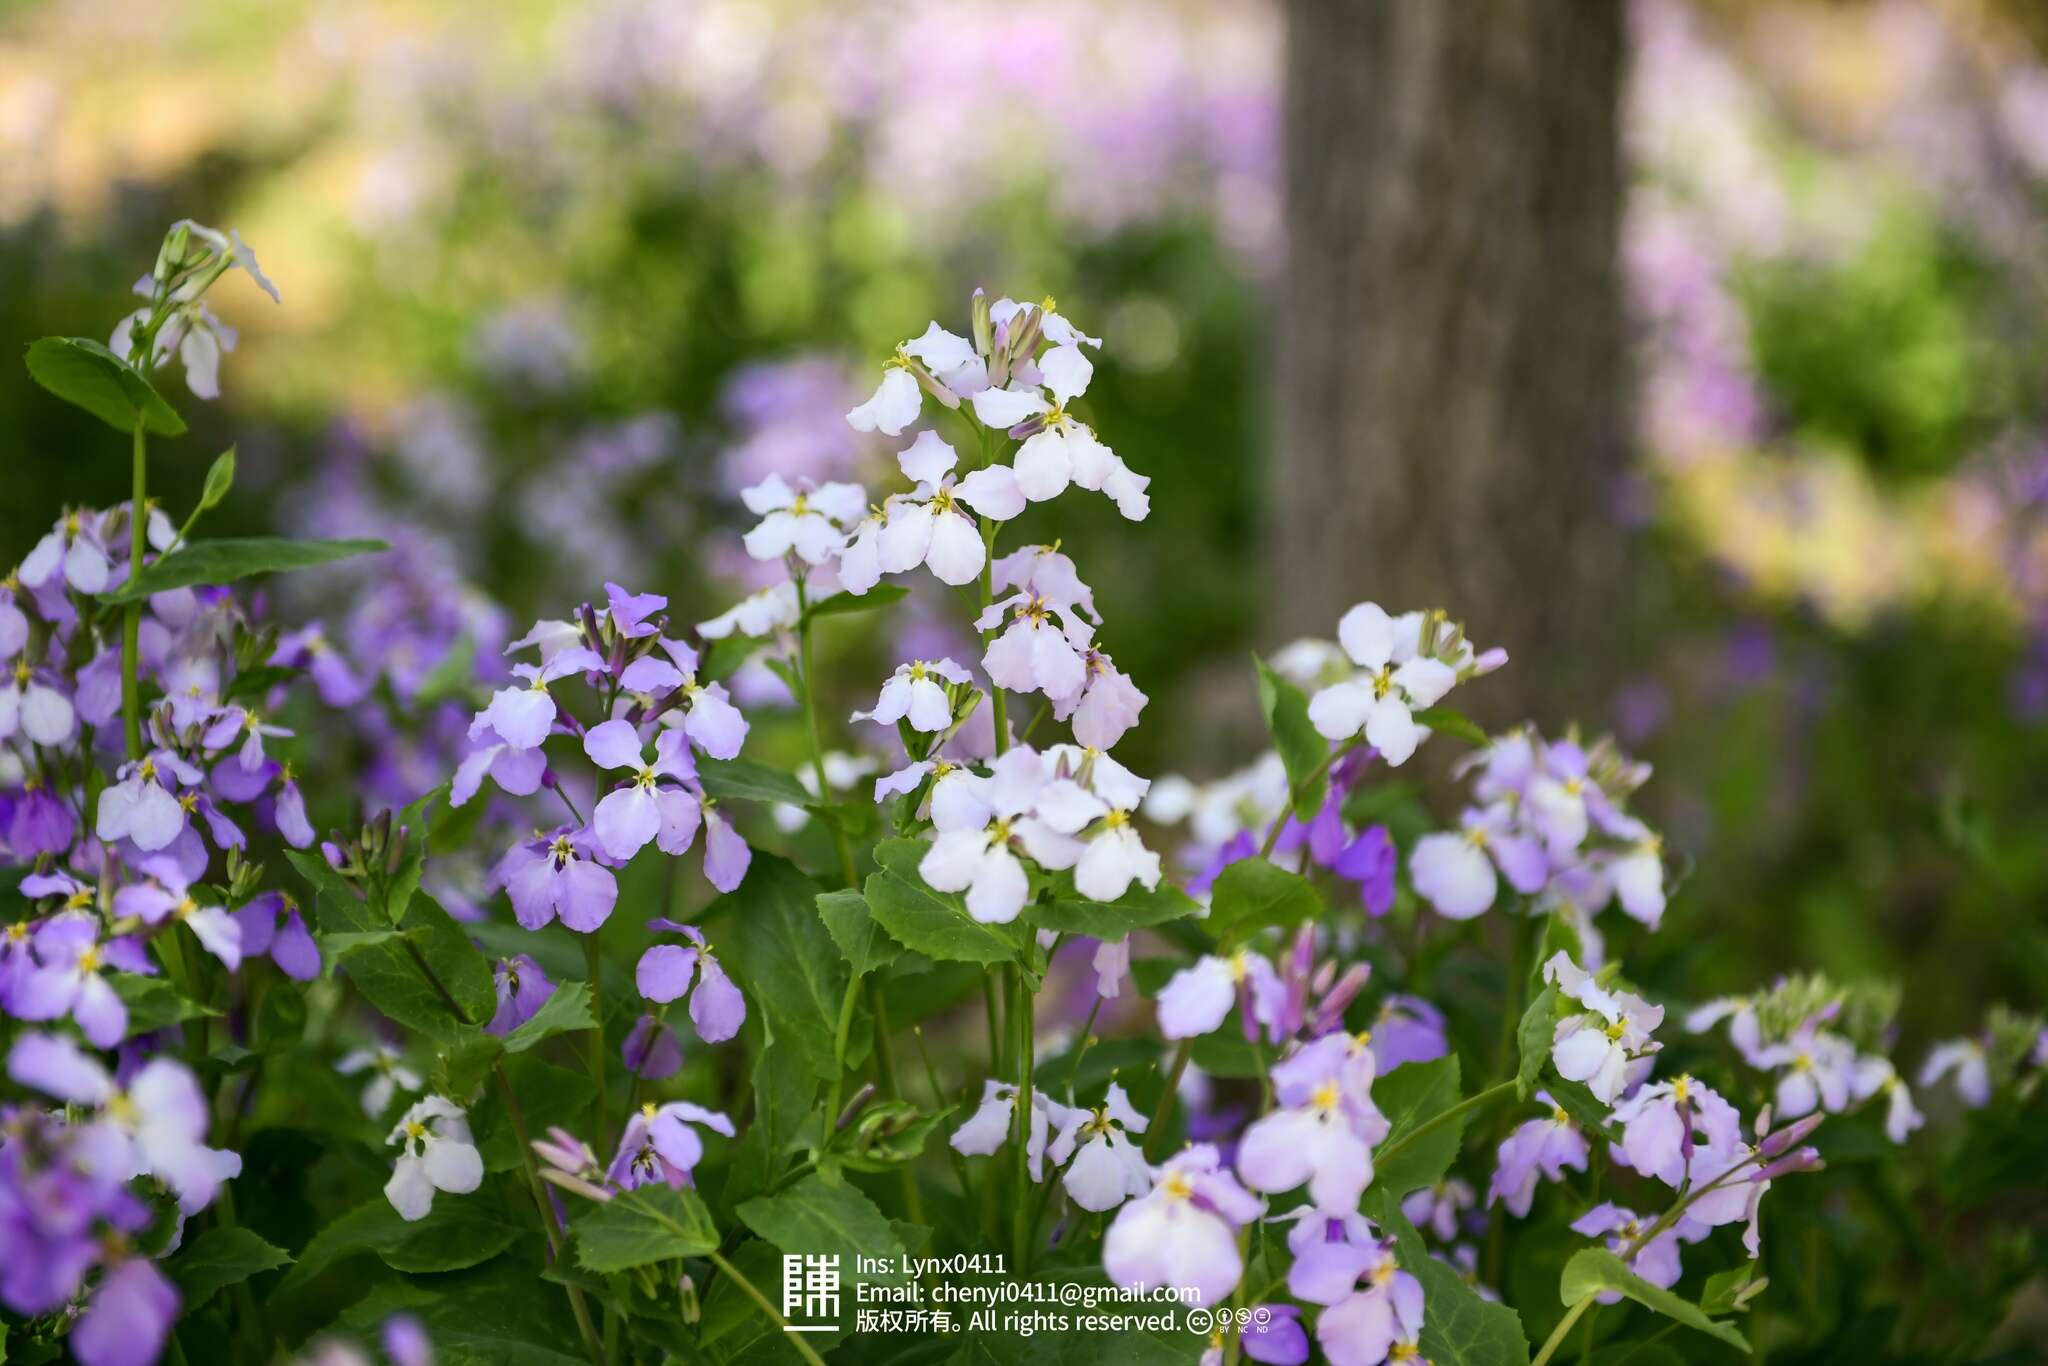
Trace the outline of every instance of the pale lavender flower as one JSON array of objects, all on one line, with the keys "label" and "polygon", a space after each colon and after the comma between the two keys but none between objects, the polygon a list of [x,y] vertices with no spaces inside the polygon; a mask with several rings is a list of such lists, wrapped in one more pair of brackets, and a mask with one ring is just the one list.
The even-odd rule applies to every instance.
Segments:
[{"label": "pale lavender flower", "polygon": [[232,972],[239,967],[242,956],[240,924],[221,906],[202,906],[190,890],[190,882],[184,870],[172,859],[163,858],[146,859],[140,868],[150,880],[126,885],[115,894],[114,909],[117,915],[134,915],[152,927],[168,919],[186,925],[205,948]]},{"label": "pale lavender flower", "polygon": [[1538,1092],[1538,1098],[1551,1105],[1550,1115],[1521,1123],[1498,1147],[1497,1164],[1489,1185],[1487,1205],[1502,1201],[1516,1217],[1527,1217],[1539,1180],[1562,1181],[1566,1170],[1586,1171],[1590,1145],[1566,1112],[1551,1102],[1547,1093]]},{"label": "pale lavender flower", "polygon": [[737,1130],[726,1115],[682,1100],[659,1105],[651,1102],[642,1106],[629,1120],[608,1173],[611,1182],[628,1191],[658,1180],[679,1190],[692,1184],[692,1171],[704,1154],[698,1126],[732,1138]]},{"label": "pale lavender flower", "polygon": [[776,560],[792,552],[807,565],[816,566],[833,557],[846,543],[848,532],[865,517],[866,497],[860,486],[836,481],[817,485],[803,479],[803,488],[793,489],[778,474],[771,474],[762,482],[742,491],[742,502],[762,520],[743,538],[747,553],[756,560]]},{"label": "pale lavender flower", "polygon": [[240,946],[245,959],[267,954],[282,972],[296,981],[307,982],[319,976],[322,964],[320,951],[305,923],[299,905],[291,898],[279,892],[265,892],[232,914],[240,934]]},{"label": "pale lavender flower", "polygon": [[1496,865],[1516,892],[1529,897],[1544,889],[1551,867],[1541,842],[1518,831],[1504,802],[1481,809],[1468,809],[1461,818],[1463,829],[1458,833],[1436,832],[1419,838],[1410,857],[1410,875],[1417,892],[1444,917],[1459,920],[1475,918],[1493,905],[1498,891]]},{"label": "pale lavender flower", "polygon": [[1438,1241],[1448,1243],[1457,1239],[1461,1215],[1475,1203],[1476,1195],[1469,1183],[1458,1177],[1445,1177],[1426,1187],[1419,1188],[1404,1197],[1401,1204],[1403,1214],[1416,1228],[1433,1234]]},{"label": "pale lavender flower", "polygon": [[[1009,1140],[1018,1087],[988,1078],[977,1111],[956,1129],[948,1141],[957,1152],[970,1156],[991,1156]],[[1063,1128],[1076,1113],[1085,1119],[1089,1114],[1058,1103],[1040,1091],[1033,1090],[1026,1137],[1027,1169],[1033,1181],[1043,1180],[1043,1161],[1053,1128]]]},{"label": "pale lavender flower", "polygon": [[683,1061],[681,1042],[674,1029],[652,1014],[641,1014],[621,1046],[622,1059],[631,1074],[650,1080],[664,1080],[680,1071]]},{"label": "pale lavender flower", "polygon": [[1372,1148],[1385,1137],[1390,1127],[1369,1094],[1376,1064],[1366,1043],[1350,1035],[1330,1034],[1298,1050],[1271,1069],[1276,1107],[1247,1130],[1238,1149],[1238,1172],[1252,1189],[1276,1194],[1307,1184],[1311,1201],[1318,1210],[1338,1212],[1354,1209],[1373,1176]]},{"label": "pale lavender flower", "polygon": [[1554,1032],[1552,1058],[1560,1074],[1570,1080],[1585,1082],[1596,1097],[1612,1105],[1627,1084],[1630,1062],[1661,1048],[1650,1036],[1662,1021],[1663,1009],[1627,992],[1606,990],[1560,950],[1543,967],[1544,980],[1556,986],[1560,994],[1586,1007],[1586,1012],[1559,1019]]},{"label": "pale lavender flower", "polygon": [[[1624,1259],[1629,1268],[1655,1286],[1668,1289],[1682,1276],[1681,1245],[1705,1239],[1710,1229],[1686,1215],[1631,1254],[1626,1250],[1656,1222],[1610,1202],[1598,1205],[1569,1226],[1577,1233],[1603,1238],[1609,1250]],[[1598,1302],[1604,1304],[1620,1302],[1620,1292],[1600,1292]]]},{"label": "pale lavender flower", "polygon": [[1286,1000],[1286,987],[1270,962],[1262,956],[1242,949],[1227,957],[1204,955],[1193,964],[1178,970],[1157,995],[1158,1024],[1163,1037],[1176,1040],[1197,1037],[1221,1027],[1233,1003],[1243,1003],[1245,1019],[1264,1026],[1271,1042],[1280,1041],[1279,1027]]},{"label": "pale lavender flower", "polygon": [[583,738],[584,753],[601,769],[632,769],[631,781],[604,796],[594,809],[592,827],[607,856],[621,862],[629,860],[652,839],[662,852],[678,856],[689,849],[702,817],[702,804],[689,785],[696,777],[696,766],[683,733],[664,729],[655,740],[656,758],[647,762],[638,729],[628,720],[614,719],[592,727]]},{"label": "pale lavender flower", "polygon": [[169,846],[186,827],[186,810],[166,780],[191,788],[202,780],[202,772],[168,750],[159,749],[139,760],[123,764],[117,773],[118,781],[101,794],[97,811],[95,832],[102,841],[129,840],[146,854]]},{"label": "pale lavender flower", "polygon": [[505,887],[520,923],[528,929],[539,929],[559,916],[564,925],[580,933],[594,932],[608,918],[618,897],[618,886],[613,872],[594,860],[599,846],[592,833],[563,826],[549,835],[515,844],[501,860],[496,874]]},{"label": "pale lavender flower", "polygon": [[643,998],[664,1006],[689,993],[689,1013],[701,1039],[714,1043],[733,1038],[746,1019],[746,999],[721,966],[700,929],[662,917],[647,922],[656,931],[680,934],[690,941],[687,945],[655,944],[645,951],[636,965],[636,985]]},{"label": "pale lavender flower", "polygon": [[513,672],[526,681],[526,685],[499,689],[470,725],[470,739],[478,739],[489,729],[514,749],[531,749],[540,745],[550,732],[559,711],[547,685],[572,674],[607,672],[603,658],[586,647],[577,646],[559,650],[540,665],[514,664]]},{"label": "pale lavender flower", "polygon": [[496,1006],[492,1019],[484,1026],[487,1033],[503,1037],[530,1020],[553,995],[555,988],[538,963],[529,955],[522,953],[498,960],[494,967],[493,978]]},{"label": "pale lavender flower", "polygon": [[1964,1038],[1941,1043],[1931,1050],[1917,1077],[1917,1084],[1924,1089],[1931,1089],[1953,1073],[1957,1095],[1968,1109],[1982,1108],[1989,1103],[1991,1090],[1988,1054],[1982,1042],[1976,1039]]},{"label": "pale lavender flower", "polygon": [[1315,1243],[1299,1255],[1289,1271],[1288,1288],[1297,1298],[1326,1306],[1317,1323],[1317,1338],[1332,1366],[1377,1366],[1404,1346],[1403,1359],[1415,1360],[1414,1346],[1424,1319],[1424,1294],[1419,1280],[1399,1266],[1392,1240],[1359,1242],[1349,1240]]},{"label": "pale lavender flower", "polygon": [[108,965],[132,972],[152,973],[156,970],[138,941],[121,936],[101,942],[97,916],[69,911],[46,920],[36,932],[31,946],[37,966],[17,983],[10,1008],[24,1021],[45,1021],[71,1016],[87,1039],[100,1048],[112,1048],[126,1033],[128,1016],[122,1000],[101,974]]},{"label": "pale lavender flower", "polygon": [[1123,1205],[1104,1238],[1103,1270],[1119,1286],[1177,1287],[1203,1305],[1220,1305],[1237,1285],[1244,1267],[1236,1245],[1236,1229],[1258,1218],[1265,1207],[1224,1168],[1215,1147],[1199,1143],[1183,1149],[1155,1171],[1155,1184],[1148,1194]]},{"label": "pale lavender flower", "polygon": [[112,1268],[102,1278],[67,1339],[72,1353],[85,1366],[150,1366],[161,1353],[181,1304],[180,1294],[149,1259],[132,1256]]},{"label": "pale lavender flower", "polygon": [[918,660],[899,666],[882,688],[872,711],[855,711],[849,719],[891,725],[906,720],[913,730],[929,733],[942,732],[953,723],[953,705],[948,686],[966,685],[972,680],[968,671],[948,657],[932,661]]},{"label": "pale lavender flower", "polygon": [[1075,739],[1082,746],[1103,751],[1110,748],[1138,723],[1139,717],[1148,700],[1127,675],[1116,668],[1108,653],[1090,648],[1084,655],[1084,682],[1074,694],[1052,699],[1054,719],[1071,722]]}]

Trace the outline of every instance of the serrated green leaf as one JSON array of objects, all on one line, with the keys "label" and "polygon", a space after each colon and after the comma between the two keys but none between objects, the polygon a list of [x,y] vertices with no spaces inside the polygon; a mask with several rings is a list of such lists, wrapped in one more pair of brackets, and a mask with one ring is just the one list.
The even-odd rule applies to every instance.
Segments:
[{"label": "serrated green leaf", "polygon": [[1390,1130],[1377,1151],[1381,1154],[1398,1147],[1391,1160],[1376,1160],[1373,1184],[1399,1197],[1439,1180],[1457,1157],[1468,1112],[1441,1124],[1411,1143],[1408,1136],[1460,1102],[1460,1068],[1455,1054],[1424,1063],[1409,1062],[1378,1078],[1372,1088],[1373,1100],[1390,1123]]},{"label": "serrated green leaf", "polygon": [[1119,943],[1134,929],[1152,927],[1200,912],[1200,905],[1178,888],[1163,883],[1152,892],[1136,886],[1115,902],[1107,903],[1075,897],[1058,899],[1050,904],[1031,907],[1029,914],[1034,923],[1042,928]]},{"label": "serrated green leaf", "polygon": [[1519,1098],[1526,1099],[1531,1095],[1550,1053],[1554,1032],[1554,1013],[1557,994],[1553,986],[1546,984],[1525,1009],[1517,1030],[1518,1062],[1517,1091]]},{"label": "serrated green leaf", "polygon": [[331,963],[341,962],[353,953],[366,949],[387,945],[405,938],[407,932],[394,929],[374,929],[321,932],[316,936],[324,958]]},{"label": "serrated green leaf", "polygon": [[200,1308],[218,1291],[293,1262],[291,1256],[245,1227],[219,1227],[205,1230],[162,1264],[183,1297],[182,1311],[189,1313]]},{"label": "serrated green leaf", "polygon": [[783,859],[757,852],[741,886],[717,899],[703,913],[707,922],[727,916],[735,932],[720,939],[722,956],[770,1018],[778,1038],[789,1041],[815,1075],[828,1081],[838,1073],[834,1042],[838,1014],[845,991],[848,969],[817,911],[818,886]]},{"label": "serrated green leaf", "polygon": [[719,1238],[708,1211],[694,1191],[653,1184],[620,1194],[574,1219],[571,1228],[576,1240],[577,1264],[587,1271],[609,1274],[656,1262],[708,1254],[719,1247]]},{"label": "serrated green leaf", "polygon": [[184,421],[140,372],[100,342],[85,338],[45,337],[29,345],[24,359],[31,375],[42,388],[87,411],[124,434],[132,434],[139,419],[146,432],[174,437],[187,431]]},{"label": "serrated green leaf", "polygon": [[1364,1213],[1396,1240],[1398,1264],[1422,1283],[1426,1310],[1419,1341],[1423,1356],[1435,1366],[1528,1366],[1529,1348],[1518,1313],[1507,1306],[1482,1299],[1453,1266],[1430,1255],[1427,1246],[1400,1209],[1399,1196],[1376,1182],[1364,1198]]},{"label": "serrated green leaf", "polygon": [[1274,672],[1263,660],[1254,654],[1261,708],[1288,777],[1293,810],[1313,811],[1321,807],[1326,786],[1331,743],[1316,731],[1308,716],[1308,699],[1301,689]]},{"label": "serrated green leaf", "polygon": [[444,1195],[437,1197],[427,1217],[408,1223],[381,1195],[323,1224],[273,1293],[280,1298],[295,1291],[332,1266],[351,1256],[373,1253],[397,1270],[419,1272],[458,1270],[479,1264],[505,1250],[519,1235],[519,1230],[493,1217],[475,1201]]},{"label": "serrated green leaf", "polygon": [[1712,1319],[1697,1305],[1650,1283],[1629,1269],[1615,1254],[1603,1248],[1589,1248],[1576,1253],[1564,1268],[1559,1291],[1561,1301],[1568,1306],[1601,1291],[1615,1291],[1660,1314],[1717,1339],[1746,1354],[1750,1351],[1746,1338],[1731,1325]]},{"label": "serrated green leaf", "polygon": [[1272,927],[1289,929],[1319,916],[1323,908],[1321,898],[1306,878],[1281,868],[1264,859],[1252,857],[1228,865],[1213,885],[1207,929],[1224,941],[1240,940],[1256,930]]},{"label": "serrated green leaf", "polygon": [[357,555],[389,549],[386,542],[371,539],[294,541],[280,538],[261,537],[194,541],[146,566],[138,577],[101,596],[108,603],[124,603],[176,588],[198,585],[219,586],[257,575],[309,568]]},{"label": "serrated green leaf", "polygon": [[[404,934],[393,940],[359,946],[338,968],[373,1007],[394,1021],[444,1043],[454,1043],[477,1032],[495,1011],[495,993],[490,966],[458,924],[429,898],[415,896],[405,918]],[[371,912],[351,897],[342,900],[322,891],[315,908],[324,930],[332,918],[367,917]],[[360,930],[373,934],[378,927],[364,924]]]},{"label": "serrated green leaf", "polygon": [[899,1238],[879,1209],[863,1193],[844,1183],[834,1184],[815,1172],[781,1193],[751,1200],[739,1206],[736,1214],[750,1230],[787,1253],[837,1255],[844,1275],[851,1276],[860,1256],[890,1258],[891,1273],[860,1278],[881,1283],[901,1283],[900,1259],[905,1251]]},{"label": "serrated green leaf", "polygon": [[911,950],[938,962],[968,962],[986,965],[1015,961],[1021,940],[1011,927],[987,924],[974,920],[957,897],[933,891],[921,882],[907,881],[893,872],[871,873],[863,885],[863,893],[872,915],[894,940]]},{"label": "serrated green leaf", "polygon": [[720,760],[701,756],[697,761],[699,777],[706,792],[715,799],[791,804],[802,807],[814,800],[804,787],[785,772],[746,760]]},{"label": "serrated green leaf", "polygon": [[592,1009],[590,989],[586,983],[570,981],[558,984],[535,1014],[504,1037],[504,1050],[509,1053],[522,1053],[559,1034],[595,1028],[596,1022]]},{"label": "serrated green leaf", "polygon": [[856,890],[840,890],[821,894],[817,900],[818,910],[828,930],[853,972],[863,976],[895,961],[903,950],[875,921],[861,892]]},{"label": "serrated green leaf", "polygon": [[877,611],[897,603],[907,596],[908,589],[900,585],[876,585],[863,595],[853,595],[842,591],[810,604],[803,615],[808,619]]}]

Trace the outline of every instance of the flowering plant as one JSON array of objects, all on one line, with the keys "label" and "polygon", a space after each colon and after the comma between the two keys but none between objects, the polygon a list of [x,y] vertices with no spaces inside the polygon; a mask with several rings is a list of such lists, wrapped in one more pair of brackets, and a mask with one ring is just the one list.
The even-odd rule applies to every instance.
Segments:
[{"label": "flowering plant", "polygon": [[[1036,1332],[1094,1360],[1105,1332],[1146,1361],[1514,1363],[1761,1347],[1806,1308],[1773,1309],[1773,1230],[1828,1157],[1893,1172],[1927,1127],[1983,1144],[2037,1103],[2048,1032],[2014,1011],[1900,1069],[1884,990],[1791,975],[1740,998],[1700,1003],[1631,975],[1684,920],[1671,853],[1629,804],[1650,773],[1604,738],[1479,730],[1445,701],[1508,663],[1442,611],[1359,606],[1254,670],[1273,749],[1244,771],[1207,783],[1138,774],[1112,755],[1149,700],[1109,653],[1084,567],[1054,545],[1003,543],[1028,507],[1093,492],[1142,522],[1150,483],[1095,430],[1085,401],[1101,344],[1054,307],[975,293],[963,334],[936,324],[898,346],[848,423],[901,441],[898,488],[768,477],[745,491],[746,551],[777,577],[724,612],[607,582],[509,643],[504,671],[396,683],[308,626],[283,631],[244,580],[384,549],[381,543],[194,538],[235,478],[229,451],[181,524],[148,497],[149,441],[184,429],[151,377],[175,361],[207,398],[234,338],[204,296],[232,268],[278,295],[239,236],[178,223],[110,346],[53,337],[28,350],[36,380],[131,437],[134,496],[122,507],[68,510],[0,585],[0,850],[7,864],[0,993],[8,1098],[0,1117],[0,1319],[10,1360],[270,1360],[379,1336],[394,1361],[1005,1360]],[[959,609],[950,645],[832,684],[818,642],[916,590]],[[402,809],[320,832],[360,795],[315,746],[354,725],[439,768]],[[1394,772],[1439,760],[1469,791],[1450,820],[1392,803]],[[788,751],[745,703],[779,690],[802,720]],[[1017,1304],[1115,1304],[1119,1314],[1018,1319]],[[1899,1324],[1904,1340],[1967,1344],[1980,1327]],[[976,1300],[932,1270],[942,1256],[996,1287]]]}]

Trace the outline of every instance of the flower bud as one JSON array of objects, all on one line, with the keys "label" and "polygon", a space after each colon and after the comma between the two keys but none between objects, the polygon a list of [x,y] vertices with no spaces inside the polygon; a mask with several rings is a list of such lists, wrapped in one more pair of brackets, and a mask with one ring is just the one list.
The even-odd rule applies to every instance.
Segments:
[{"label": "flower bud", "polygon": [[1821,1170],[1825,1165],[1817,1149],[1809,1146],[1797,1149],[1788,1155],[1759,1168],[1750,1178],[1752,1182],[1765,1182],[1786,1174]]},{"label": "flower bud", "polygon": [[1826,1118],[1821,1112],[1807,1116],[1765,1136],[1758,1145],[1758,1154],[1767,1161],[1778,1157],[1813,1133]]},{"label": "flower bud", "polygon": [[948,409],[957,410],[961,401],[958,395],[932,375],[927,368],[913,358],[905,361],[905,368],[917,381],[921,388]]},{"label": "flower bud", "polygon": [[976,287],[971,304],[972,328],[972,338],[977,354],[986,359],[992,355],[994,343],[994,332],[991,314],[991,302],[985,290]]},{"label": "flower bud", "polygon": [[1013,329],[1008,350],[1011,369],[1019,362],[1031,359],[1042,336],[1043,310],[1036,307],[1021,311],[1013,317],[1012,324]]}]

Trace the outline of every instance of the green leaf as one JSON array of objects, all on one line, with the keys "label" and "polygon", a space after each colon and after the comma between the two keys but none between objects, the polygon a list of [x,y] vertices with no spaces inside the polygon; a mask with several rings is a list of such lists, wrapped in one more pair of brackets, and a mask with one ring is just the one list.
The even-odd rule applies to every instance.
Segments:
[{"label": "green leaf", "polygon": [[260,698],[273,687],[289,683],[300,675],[301,670],[283,666],[262,666],[254,668],[239,670],[221,697],[224,704],[247,698]]},{"label": "green leaf", "polygon": [[745,760],[718,760],[701,756],[697,762],[700,779],[706,792],[715,799],[778,803],[805,806],[813,801],[812,796],[793,777],[779,770]]},{"label": "green leaf", "polygon": [[366,553],[389,549],[385,541],[368,539],[295,541],[279,538],[260,537],[192,542],[146,566],[137,578],[101,596],[108,603],[125,603],[171,589],[196,585],[219,586],[255,575],[307,568]]},{"label": "green leaf", "polygon": [[127,1037],[134,1037],[200,1017],[217,1016],[222,1012],[185,997],[166,978],[126,973],[110,974],[107,979],[128,1011]]},{"label": "green leaf", "polygon": [[1374,1185],[1398,1197],[1439,1180],[1457,1157],[1468,1112],[1437,1127],[1413,1143],[1405,1143],[1407,1136],[1460,1102],[1460,1067],[1454,1053],[1427,1063],[1409,1062],[1378,1078],[1373,1087],[1373,1100],[1391,1124],[1388,1135],[1378,1148],[1382,1153],[1400,1144],[1403,1149],[1386,1162],[1375,1162]]},{"label": "green leaf", "polygon": [[1042,928],[1114,942],[1122,941],[1134,929],[1151,927],[1200,912],[1200,905],[1178,888],[1163,883],[1152,892],[1136,886],[1113,903],[1066,897],[1031,909],[1032,921]]},{"label": "green leaf", "polygon": [[861,892],[849,889],[821,894],[817,899],[819,913],[832,937],[854,973],[863,976],[895,961],[902,950],[875,921]]},{"label": "green leaf", "polygon": [[1426,1307],[1419,1342],[1423,1356],[1435,1366],[1526,1366],[1530,1354],[1519,1316],[1512,1308],[1480,1298],[1455,1267],[1430,1255],[1421,1237],[1400,1210],[1399,1196],[1377,1182],[1365,1195],[1364,1212],[1396,1240],[1398,1264],[1422,1282]]},{"label": "green leaf", "polygon": [[1711,1316],[1747,1311],[1750,1301],[1768,1285],[1768,1278],[1757,1279],[1757,1262],[1747,1262],[1738,1267],[1710,1275],[1704,1284],[1700,1304],[1701,1310]]},{"label": "green leaf", "polygon": [[790,1042],[816,1076],[827,1081],[839,1073],[833,1049],[837,1018],[846,987],[847,967],[816,909],[817,886],[786,861],[757,852],[740,887],[716,899],[705,911],[707,921],[725,915],[735,931],[721,940],[721,955],[767,1013],[779,1038]]},{"label": "green leaf", "polygon": [[585,982],[561,982],[533,1016],[504,1037],[504,1048],[507,1053],[522,1053],[559,1034],[591,1029],[596,1026],[589,987]]},{"label": "green leaf", "polygon": [[220,1290],[291,1263],[293,1258],[249,1229],[240,1227],[216,1227],[203,1232],[162,1265],[183,1295],[183,1312],[196,1311]]},{"label": "green leaf", "polygon": [[1263,858],[1253,857],[1228,865],[1213,885],[1210,914],[1205,928],[1220,938],[1240,940],[1256,930],[1272,926],[1291,928],[1318,916],[1323,909],[1321,899],[1307,879],[1282,869]]},{"label": "green leaf", "polygon": [[1490,743],[1490,738],[1482,728],[1455,710],[1443,707],[1433,707],[1414,712],[1412,719],[1416,724],[1451,735],[1477,746],[1484,746]]},{"label": "green leaf", "polygon": [[1576,1253],[1565,1267],[1560,1283],[1560,1300],[1568,1306],[1600,1291],[1615,1291],[1660,1314],[1717,1339],[1746,1354],[1750,1349],[1746,1338],[1731,1325],[1711,1319],[1699,1306],[1669,1291],[1656,1287],[1629,1269],[1615,1254],[1603,1248],[1589,1248]]},{"label": "green leaf", "polygon": [[1525,1009],[1517,1030],[1519,1057],[1517,1076],[1517,1094],[1525,1100],[1530,1096],[1550,1054],[1554,1031],[1554,1014],[1557,992],[1553,986],[1546,984]]},{"label": "green leaf", "polygon": [[854,595],[844,592],[836,593],[809,605],[804,614],[806,619],[877,611],[899,602],[908,595],[908,589],[900,585],[879,585],[872,588],[864,595]]},{"label": "green leaf", "polygon": [[770,1189],[783,1170],[785,1157],[813,1112],[819,1081],[795,1059],[790,1042],[768,1036],[757,1054],[750,1075],[754,1117],[734,1148],[731,1170],[723,1196],[728,1201],[742,1200]]},{"label": "green leaf", "polygon": [[440,1195],[424,1219],[407,1223],[381,1195],[322,1225],[272,1294],[280,1298],[299,1289],[327,1269],[351,1256],[374,1253],[398,1270],[412,1272],[449,1271],[476,1265],[504,1251],[520,1232],[483,1211],[476,1200]]},{"label": "green leaf", "polygon": [[41,387],[96,416],[124,434],[133,434],[139,418],[145,431],[155,435],[176,436],[186,432],[186,425],[174,409],[156,392],[148,379],[122,358],[97,341],[84,338],[45,337],[28,346],[25,359],[30,374]]},{"label": "green leaf", "polygon": [[868,876],[862,890],[873,917],[898,943],[935,961],[992,964],[1014,961],[1021,941],[1010,927],[975,922],[957,897],[935,892],[920,881],[912,882],[890,872],[877,872]]},{"label": "green leaf", "polygon": [[358,951],[387,945],[406,938],[406,932],[394,929],[350,930],[318,933],[317,937],[322,953],[330,963],[339,963]]},{"label": "green leaf", "polygon": [[1274,672],[1262,659],[1254,655],[1261,707],[1289,780],[1292,810],[1313,811],[1321,807],[1326,786],[1331,743],[1316,731],[1308,716],[1308,699],[1301,689]]},{"label": "green leaf", "polygon": [[[370,1004],[393,1021],[447,1044],[473,1034],[495,1013],[495,991],[490,967],[460,926],[430,899],[416,896],[406,915],[403,935],[390,941],[357,945],[339,968]],[[350,931],[376,932],[380,927],[351,925],[350,920],[370,915],[369,909],[352,897],[336,898],[323,890],[315,906],[324,931],[335,920]],[[422,960],[463,1013],[459,1016],[422,968]]]},{"label": "green leaf", "polygon": [[607,1275],[651,1263],[708,1254],[718,1248],[720,1240],[707,1209],[694,1191],[654,1183],[619,1195],[575,1219],[571,1226],[576,1240],[577,1264],[587,1270]]},{"label": "green leaf", "polygon": [[[736,1214],[749,1229],[787,1254],[837,1255],[844,1275],[852,1276],[859,1256],[891,1258],[891,1267],[899,1267],[904,1250],[900,1239],[880,1210],[861,1192],[844,1183],[831,1184],[815,1172],[779,1194],[751,1200],[739,1206]],[[899,1268],[886,1275],[860,1277],[884,1283],[900,1283],[904,1278]]]},{"label": "green leaf", "polygon": [[[547,1063],[531,1051],[502,1058],[504,1075],[518,1101],[528,1128],[529,1138],[543,1136],[549,1127],[558,1125],[580,1131],[587,1126],[589,1107],[597,1088],[587,1068],[568,1069]],[[519,1142],[517,1132],[504,1105],[502,1089],[495,1084],[487,1087],[471,1114],[473,1132],[487,1171],[502,1172],[520,1168],[530,1151]]]},{"label": "green leaf", "polygon": [[210,510],[220,504],[231,490],[235,476],[237,451],[233,445],[218,456],[209,468],[202,490],[202,494],[194,515]]}]

